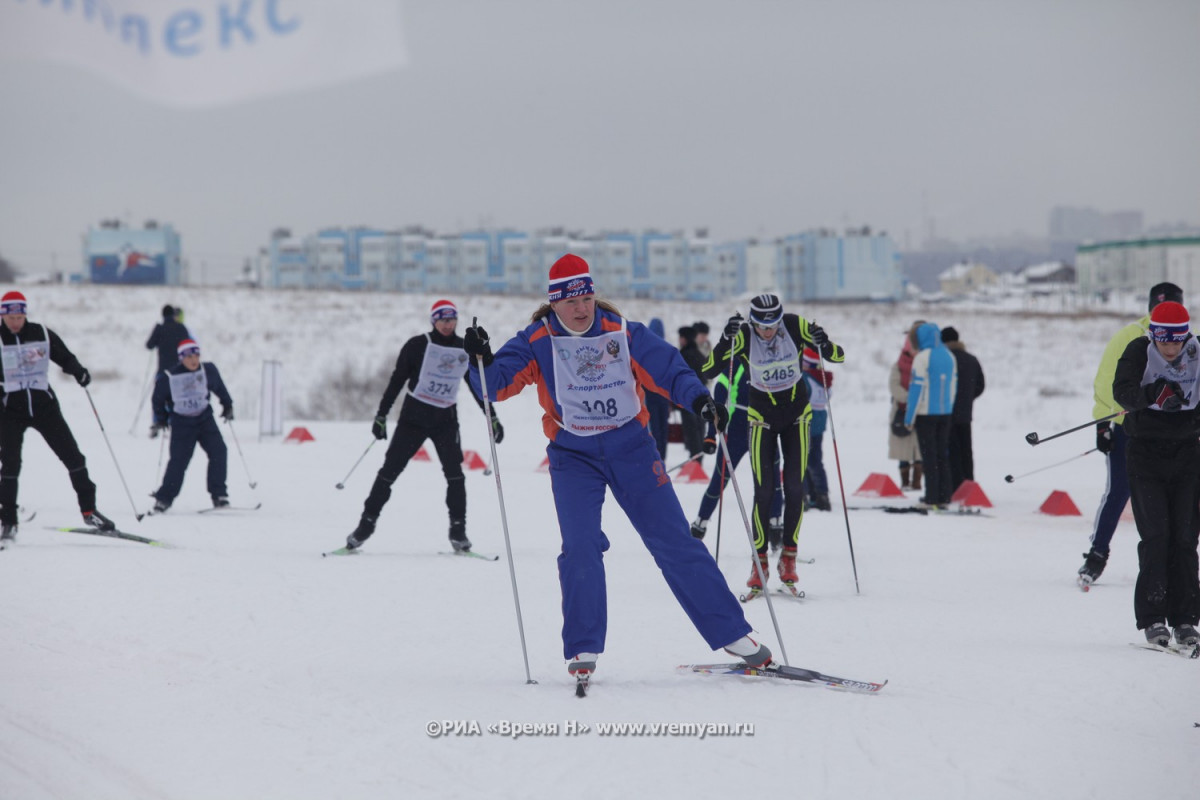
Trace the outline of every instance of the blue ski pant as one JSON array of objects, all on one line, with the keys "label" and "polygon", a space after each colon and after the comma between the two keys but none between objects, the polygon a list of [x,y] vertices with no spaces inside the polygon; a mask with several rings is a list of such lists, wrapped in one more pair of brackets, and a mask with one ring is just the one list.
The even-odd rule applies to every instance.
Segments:
[{"label": "blue ski pant", "polygon": [[741,607],[704,543],[691,536],[689,526],[651,435],[642,426],[628,432],[629,424],[616,431],[591,437],[579,437],[563,432],[547,448],[553,493],[562,541],[558,567],[562,597],[564,657],[569,659],[580,653],[602,653],[605,648],[607,621],[607,593],[603,555],[610,543],[601,528],[601,508],[609,489],[653,557],[675,597],[709,647],[716,650],[751,632]]},{"label": "blue ski pant", "polygon": [[1131,496],[1127,467],[1127,454],[1128,436],[1124,430],[1124,426],[1115,424],[1111,426],[1113,448],[1106,456],[1107,464],[1107,483],[1094,519],[1091,546],[1098,553],[1105,555],[1109,553],[1111,541],[1122,514]]},{"label": "blue ski pant", "polygon": [[227,496],[227,448],[211,411],[197,418],[183,418],[177,415],[171,417],[169,458],[162,484],[153,496],[169,506],[179,494],[187,468],[198,443],[208,457],[207,481],[207,491],[213,498]]}]

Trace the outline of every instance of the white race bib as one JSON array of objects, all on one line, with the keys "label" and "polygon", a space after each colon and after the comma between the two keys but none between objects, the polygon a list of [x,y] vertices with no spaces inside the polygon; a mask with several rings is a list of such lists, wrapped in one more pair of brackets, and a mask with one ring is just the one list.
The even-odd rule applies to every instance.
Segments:
[{"label": "white race bib", "polygon": [[11,392],[29,389],[49,390],[48,376],[50,361],[50,343],[47,335],[44,341],[5,345],[0,348],[0,360],[3,366],[5,391]]},{"label": "white race bib", "polygon": [[564,429],[576,435],[590,436],[616,429],[633,419],[641,410],[629,352],[625,322],[623,318],[621,330],[594,337],[552,336],[551,340],[554,356],[555,398],[562,409]]},{"label": "white race bib", "polygon": [[447,408],[456,404],[458,391],[469,365],[469,359],[464,349],[433,344],[426,333],[427,345],[416,388],[409,394],[417,399],[430,405],[441,408]]},{"label": "white race bib", "polygon": [[755,388],[765,392],[776,392],[788,389],[795,385],[802,377],[799,352],[791,337],[781,325],[776,333],[769,341],[752,332],[749,338],[749,381]]},{"label": "white race bib", "polygon": [[202,364],[196,371],[187,371],[181,374],[168,374],[172,401],[172,413],[192,417],[202,414],[209,405],[208,397],[207,376]]}]

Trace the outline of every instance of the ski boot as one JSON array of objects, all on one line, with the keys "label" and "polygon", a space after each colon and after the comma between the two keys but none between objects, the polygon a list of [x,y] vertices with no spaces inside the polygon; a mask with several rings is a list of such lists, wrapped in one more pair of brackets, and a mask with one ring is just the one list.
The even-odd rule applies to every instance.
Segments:
[{"label": "ski boot", "polygon": [[798,578],[796,566],[797,549],[793,547],[784,547],[777,563],[778,574],[782,585],[779,591],[800,598],[804,598],[804,592],[797,589],[796,584]]},{"label": "ski boot", "polygon": [[[748,592],[740,598],[743,602],[760,596],[764,590],[763,579],[769,576],[769,563],[767,553],[757,554],[757,563],[752,565],[750,577],[747,582]],[[761,570],[762,579],[760,577],[759,566]]]},{"label": "ski boot", "polygon": [[1088,587],[1097,580],[1103,572],[1107,562],[1108,554],[1097,552],[1094,548],[1083,554],[1085,561],[1078,571],[1077,583],[1087,592]]},{"label": "ski boot", "polygon": [[1175,626],[1174,632],[1176,641],[1180,646],[1188,647],[1200,644],[1200,634],[1194,625],[1186,623]]},{"label": "ski boot", "polygon": [[369,517],[365,515],[361,517],[357,527],[347,538],[346,543],[346,549],[349,551],[354,551],[361,547],[364,542],[374,533],[375,528],[376,518]]},{"label": "ski boot", "polygon": [[0,543],[6,545],[15,541],[18,528],[17,524],[5,522],[0,525]]},{"label": "ski boot", "polygon": [[1170,632],[1167,626],[1162,622],[1155,622],[1148,626],[1145,630],[1146,639],[1148,643],[1162,647],[1167,647],[1170,642]]},{"label": "ski boot", "polygon": [[724,647],[724,651],[743,660],[748,667],[763,668],[770,666],[772,662],[772,653],[767,647],[756,642],[748,636],[743,636],[738,640]]},{"label": "ski boot", "polygon": [[107,532],[115,530],[115,524],[109,519],[96,510],[83,512],[83,520],[89,526],[101,531]]},{"label": "ski boot", "polygon": [[703,540],[705,536],[708,523],[708,520],[700,519],[698,518],[691,523],[690,530],[692,536],[697,539]]},{"label": "ski boot", "polygon": [[598,653],[579,653],[568,662],[568,671],[576,680],[576,697],[584,697],[589,686],[591,675],[595,672]]},{"label": "ski boot", "polygon": [[227,508],[231,505],[227,496],[212,496],[213,508]]},{"label": "ski boot", "polygon": [[819,493],[815,495],[813,503],[814,508],[820,511],[830,512],[832,508],[830,499],[828,493]]},{"label": "ski boot", "polygon": [[452,519],[450,523],[449,536],[450,542],[455,552],[462,552],[471,550],[471,543],[467,538],[465,532],[465,519],[461,520]]}]

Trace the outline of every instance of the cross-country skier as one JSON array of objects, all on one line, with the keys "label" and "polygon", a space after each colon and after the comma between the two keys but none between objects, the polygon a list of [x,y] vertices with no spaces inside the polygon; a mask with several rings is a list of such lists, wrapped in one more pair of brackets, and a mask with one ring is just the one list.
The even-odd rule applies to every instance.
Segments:
[{"label": "cross-country skier", "polygon": [[[796,571],[797,539],[803,516],[804,494],[803,481],[807,465],[811,411],[808,387],[802,378],[801,353],[807,345],[819,350],[827,362],[843,363],[845,354],[817,324],[795,314],[785,314],[780,300],[775,294],[761,294],[751,301],[749,324],[738,312],[728,320],[721,338],[706,363],[704,375],[710,378],[727,371],[731,359],[749,370],[748,415],[750,422],[750,452],[755,486],[753,520],[753,532],[762,574],[767,575],[769,525],[774,491],[780,476],[775,464],[777,453],[783,456],[784,515],[783,546],[777,567],[781,582],[793,589],[798,578]],[[747,585],[755,592],[763,590],[758,568],[753,566]]]},{"label": "cross-country skier", "polygon": [[216,394],[222,405],[222,418],[231,423],[234,416],[233,401],[215,364],[201,361],[201,350],[193,339],[185,339],[177,344],[178,363],[170,369],[159,374],[152,397],[153,426],[160,432],[169,426],[171,430],[169,459],[162,484],[153,494],[155,498],[154,513],[163,513],[169,508],[181,490],[186,470],[198,443],[208,456],[207,488],[216,509],[229,506],[227,487],[227,450],[210,404],[209,395]]},{"label": "cross-country skier", "polygon": [[23,442],[26,431],[31,428],[38,431],[51,449],[67,469],[84,521],[91,526],[104,531],[114,530],[114,523],[96,510],[96,486],[90,479],[85,460],[63,415],[57,397],[49,384],[49,366],[52,361],[74,378],[81,387],[89,386],[91,374],[67,348],[59,336],[45,325],[27,322],[28,303],[22,292],[10,291],[0,298],[0,353],[4,367],[0,419],[0,538],[11,541],[15,538],[18,522],[18,482],[21,471]]},{"label": "cross-country skier", "polygon": [[[387,415],[403,389],[404,394],[394,437],[364,505],[358,525],[347,539],[347,550],[356,550],[374,533],[378,517],[391,495],[393,483],[427,439],[433,443],[447,482],[446,503],[449,515],[449,540],[455,551],[469,551],[472,545],[466,534],[466,494],[457,405],[458,389],[466,377],[468,359],[463,349],[463,339],[456,334],[458,310],[450,300],[442,299],[433,304],[430,314],[432,329],[408,340],[400,351],[388,386],[385,390],[372,426],[372,432],[378,441],[387,439]],[[494,412],[490,421],[497,444],[503,440],[504,429]],[[472,393],[481,410],[485,407],[481,398],[473,388]]]},{"label": "cross-country skier", "polygon": [[[1107,476],[1103,494],[1093,522],[1089,550],[1084,555],[1085,561],[1077,572],[1080,585],[1087,586],[1099,579],[1109,558],[1111,541],[1122,514],[1130,498],[1130,493],[1126,467],[1126,451],[1127,437],[1123,416],[1096,422],[1096,447],[1105,456]],[[1149,327],[1150,315],[1158,304],[1167,301],[1183,304],[1183,290],[1174,283],[1155,284],[1149,291],[1147,314],[1122,328],[1112,336],[1104,350],[1094,380],[1094,396],[1093,419],[1100,419],[1118,413],[1121,409],[1113,397],[1113,384],[1117,362],[1130,342],[1144,340]]]},{"label": "cross-country skier", "polygon": [[571,674],[584,683],[605,648],[607,620],[606,586],[603,556],[610,543],[601,528],[601,507],[610,489],[651,554],[690,620],[711,648],[723,648],[753,665],[770,664],[770,651],[747,636],[752,630],[711,555],[700,541],[690,535],[689,526],[647,426],[644,392],[655,391],[725,428],[729,412],[714,402],[697,376],[673,347],[640,323],[626,320],[611,304],[596,298],[588,264],[576,254],[565,254],[549,272],[548,301],[534,312],[531,323],[493,354],[483,327],[468,328],[464,346],[472,358],[470,375],[473,385],[479,385],[478,359],[482,359],[489,395],[499,402],[516,395],[526,386],[536,383],[546,437],[551,479],[562,544],[558,562],[563,614],[563,650]]},{"label": "cross-country skier", "polygon": [[1169,300],[1156,305],[1149,320],[1148,338],[1131,341],[1118,360],[1112,390],[1114,399],[1127,413],[1124,424],[1128,438],[1127,467],[1133,511],[1140,538],[1138,548],[1139,572],[1134,591],[1135,620],[1149,642],[1164,646],[1170,642],[1169,624],[1179,645],[1196,645],[1200,640],[1196,627],[1200,620],[1200,585],[1197,550],[1200,514],[1200,346],[1189,330],[1190,317],[1184,305]]}]

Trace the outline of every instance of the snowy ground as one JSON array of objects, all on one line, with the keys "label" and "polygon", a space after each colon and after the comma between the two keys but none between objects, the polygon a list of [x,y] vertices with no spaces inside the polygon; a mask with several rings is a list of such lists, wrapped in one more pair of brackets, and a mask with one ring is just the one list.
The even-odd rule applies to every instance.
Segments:
[{"label": "snowy ground", "polygon": [[[940,306],[932,309],[850,306],[807,308],[849,352],[833,396],[837,446],[848,496],[873,472],[896,473],[886,454],[886,377],[904,329],[915,316],[955,325],[987,370],[988,390],[976,406],[977,478],[995,506],[989,518],[848,513],[861,590],[856,593],[843,514],[811,512],[800,535],[805,602],[777,600],[775,611],[791,663],[853,678],[891,681],[880,696],[851,695],[801,685],[676,675],[676,664],[719,660],[694,632],[615,503],[607,507],[610,638],[589,698],[576,700],[560,654],[557,544],[536,401],[530,392],[498,407],[508,432],[499,463],[532,678],[527,686],[507,558],[495,563],[445,557],[444,483],[436,463],[414,463],[401,477],[366,553],[354,558],[321,559],[352,528],[384,449],[375,446],[341,492],[334,488],[371,441],[368,421],[302,421],[317,441],[297,446],[257,436],[257,373],[264,357],[284,360],[289,401],[326,391],[328,370],[345,363],[370,372],[391,361],[404,338],[424,329],[429,297],[28,287],[34,320],[49,323],[98,377],[90,391],[133,496],[131,507],[84,392],[63,375],[52,378],[100,488],[100,506],[124,529],[171,543],[170,550],[44,529],[78,522],[66,475],[38,437],[27,438],[21,500],[37,517],[0,561],[0,798],[17,800],[610,797],[621,791],[667,798],[732,797],[751,793],[820,798],[1107,798],[1195,796],[1200,715],[1200,663],[1132,648],[1136,530],[1123,522],[1106,575],[1087,595],[1073,585],[1105,474],[1096,454],[1009,484],[1003,480],[1080,454],[1094,445],[1088,431],[1031,448],[1023,434],[1053,432],[1089,419],[1092,370],[1106,339],[1127,317],[1062,318]],[[145,375],[144,339],[164,302],[181,302],[206,355],[225,371],[239,411],[237,430],[249,476],[231,440],[229,486],[235,503],[263,502],[261,511],[207,515],[200,453],[170,514],[135,522],[158,478],[160,444],[145,437],[146,412],[130,430]],[[469,473],[469,536],[479,551],[506,553],[494,476]],[[606,723],[753,723],[752,737],[601,736],[596,725]],[[750,550],[734,501],[723,510],[720,565],[735,591],[749,574]],[[500,339],[520,327],[537,300],[457,299]],[[621,304],[635,319],[662,312],[669,330],[700,315],[716,322],[729,307]],[[471,403],[462,412],[464,446],[489,458],[486,426]],[[1053,518],[1036,511],[1055,489],[1067,491],[1085,516]],[[767,606],[761,599],[745,611],[768,645],[780,650]],[[558,735],[504,736],[487,728],[505,723],[559,727]],[[684,509],[693,514],[704,486],[677,484]],[[461,735],[429,736],[427,727],[458,723]],[[836,481],[834,453],[827,435],[825,463]],[[571,720],[590,730],[567,736]],[[737,477],[748,494],[746,464]],[[686,455],[672,444],[672,465]]]}]

